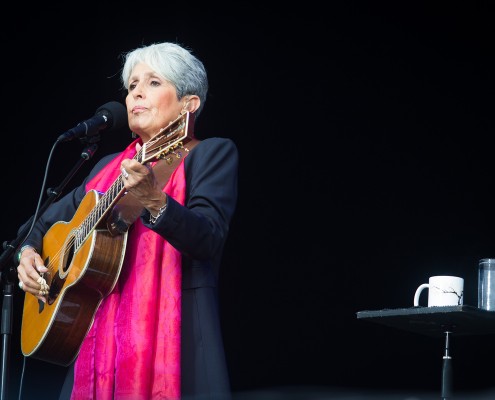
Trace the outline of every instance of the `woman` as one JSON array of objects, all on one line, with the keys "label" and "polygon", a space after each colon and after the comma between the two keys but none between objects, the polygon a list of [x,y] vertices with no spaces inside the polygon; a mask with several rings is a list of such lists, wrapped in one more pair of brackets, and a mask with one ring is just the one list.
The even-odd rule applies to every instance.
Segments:
[{"label": "woman", "polygon": [[219,321],[217,297],[217,282],[222,253],[237,200],[238,153],[233,141],[223,138],[211,138],[200,141],[192,140],[193,148],[176,151],[172,157],[181,156],[168,177],[155,158],[145,162],[137,156],[155,139],[172,127],[171,123],[189,115],[198,117],[205,103],[208,88],[207,75],[203,64],[188,50],[176,44],[164,42],[138,48],[125,54],[121,77],[123,85],[127,91],[126,104],[129,126],[136,138],[123,152],[104,157],[94,168],[81,185],[50,206],[40,219],[20,250],[18,271],[19,285],[27,296],[35,296],[46,308],[51,306],[50,270],[48,265],[43,265],[43,238],[57,221],[71,221],[89,191],[104,193],[116,182],[123,185],[127,193],[122,199],[131,199],[143,210],[128,230],[122,268],[115,285],[98,307],[92,324],[69,371],[59,399],[229,399],[230,391]]}]

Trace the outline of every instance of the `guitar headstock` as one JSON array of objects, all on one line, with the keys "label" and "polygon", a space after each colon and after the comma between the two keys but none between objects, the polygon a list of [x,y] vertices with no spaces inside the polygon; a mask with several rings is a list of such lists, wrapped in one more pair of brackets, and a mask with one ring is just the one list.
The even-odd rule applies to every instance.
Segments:
[{"label": "guitar headstock", "polygon": [[140,153],[140,160],[142,164],[149,162],[167,158],[178,149],[181,148],[194,137],[194,115],[189,112],[185,112],[172,122],[165,128],[161,129],[159,133],[142,146]]}]

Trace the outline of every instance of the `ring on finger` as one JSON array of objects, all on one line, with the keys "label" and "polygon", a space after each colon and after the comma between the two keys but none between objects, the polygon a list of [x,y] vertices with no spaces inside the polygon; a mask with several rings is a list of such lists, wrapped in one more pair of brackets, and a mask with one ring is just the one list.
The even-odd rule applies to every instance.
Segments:
[{"label": "ring on finger", "polygon": [[124,178],[124,179],[128,179],[129,175],[125,168],[122,168],[122,174]]},{"label": "ring on finger", "polygon": [[23,290],[23,282],[21,281],[19,281],[18,285],[21,290]]}]

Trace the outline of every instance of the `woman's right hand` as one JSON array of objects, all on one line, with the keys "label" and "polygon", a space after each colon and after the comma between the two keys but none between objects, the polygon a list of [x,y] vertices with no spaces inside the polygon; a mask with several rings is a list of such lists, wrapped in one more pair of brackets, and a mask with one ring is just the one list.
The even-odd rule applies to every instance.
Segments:
[{"label": "woman's right hand", "polygon": [[19,287],[24,291],[33,295],[40,300],[46,303],[46,296],[48,293],[49,288],[43,276],[48,270],[44,265],[42,258],[33,247],[26,247],[22,252],[17,270],[19,281]]}]

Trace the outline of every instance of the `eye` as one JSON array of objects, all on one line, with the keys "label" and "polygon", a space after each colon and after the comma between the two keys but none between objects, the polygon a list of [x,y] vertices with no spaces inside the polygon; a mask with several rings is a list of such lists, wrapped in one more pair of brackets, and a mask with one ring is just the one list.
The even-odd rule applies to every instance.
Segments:
[{"label": "eye", "polygon": [[153,86],[157,87],[161,85],[161,82],[157,80],[151,80],[150,83],[151,86]]},{"label": "eye", "polygon": [[128,90],[131,91],[134,89],[135,89],[136,85],[135,83],[130,83],[132,84],[129,84]]}]

